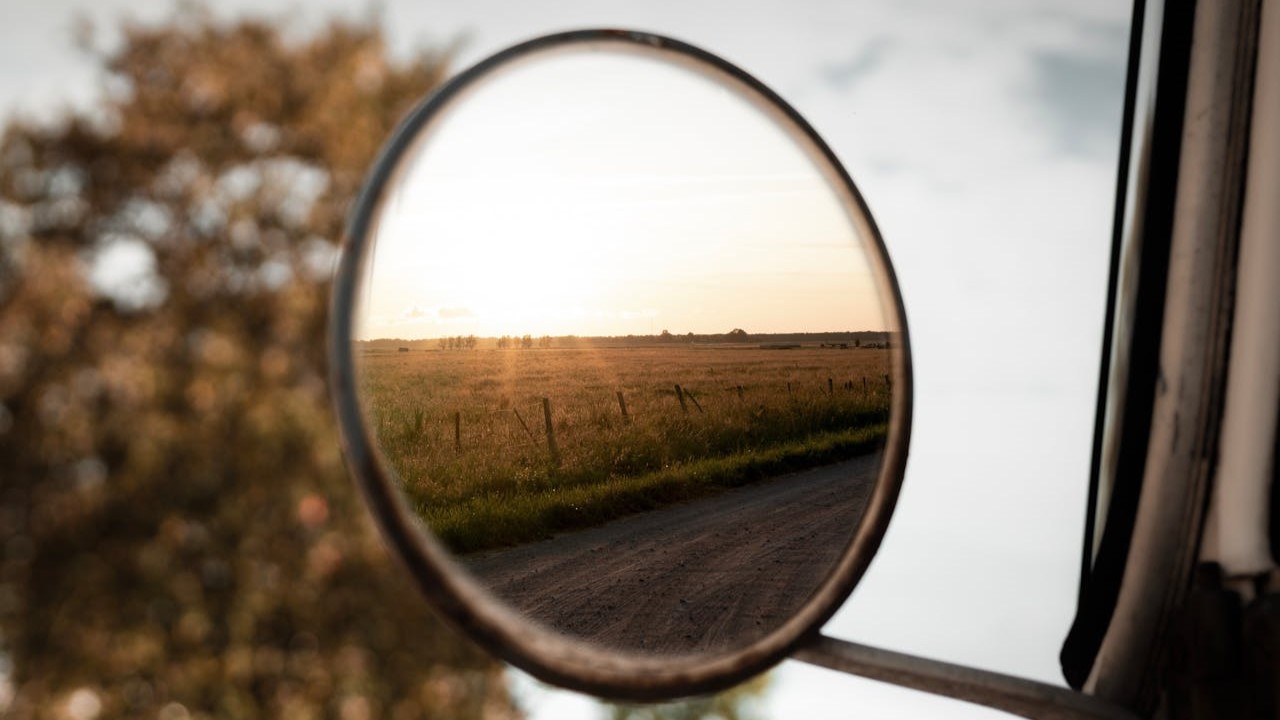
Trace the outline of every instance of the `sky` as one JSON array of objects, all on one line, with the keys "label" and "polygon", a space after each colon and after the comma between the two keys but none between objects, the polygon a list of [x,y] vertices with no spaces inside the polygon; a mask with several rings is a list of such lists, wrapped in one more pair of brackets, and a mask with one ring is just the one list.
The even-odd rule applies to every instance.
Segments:
[{"label": "sky", "polygon": [[853,197],[802,130],[766,107],[754,92],[710,67],[699,73],[677,58],[616,44],[538,53],[475,84],[421,131],[421,140],[404,158],[376,213],[377,228],[365,277],[357,338],[413,338],[459,335],[611,335],[671,333],[780,332],[885,331],[887,280],[871,271],[879,252]]},{"label": "sky", "polygon": [[[824,631],[838,637],[1058,684],[1057,654],[1073,614],[1078,582],[1104,307],[1129,8],[1109,0],[747,0],[735,2],[584,0],[384,0],[381,11],[397,52],[458,41],[461,66],[537,34],[581,27],[620,26],[661,32],[696,44],[742,67],[784,97],[826,140],[859,186],[884,237],[904,297],[915,365],[914,420],[906,478],[893,522],[871,570]],[[126,12],[144,18],[162,15],[165,3],[116,0],[6,0],[0,31],[0,113],[38,114],[89,101],[100,85],[88,60],[69,48],[74,14],[81,11],[98,22],[100,42],[110,42],[110,22]],[[775,670],[762,710],[774,718],[991,718],[1000,713],[786,661]],[[334,12],[353,13],[345,0],[276,4],[262,0],[222,0],[216,13],[253,12],[287,18],[302,31]],[[596,717],[593,700],[521,680],[517,690],[536,718]]]}]

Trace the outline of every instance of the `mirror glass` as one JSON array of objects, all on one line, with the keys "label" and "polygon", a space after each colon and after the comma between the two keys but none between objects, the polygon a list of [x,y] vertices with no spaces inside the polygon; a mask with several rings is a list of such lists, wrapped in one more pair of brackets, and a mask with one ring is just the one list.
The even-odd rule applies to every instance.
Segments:
[{"label": "mirror glass", "polygon": [[381,195],[361,267],[352,352],[367,433],[407,504],[465,572],[509,608],[550,631],[615,652],[684,656],[734,651],[778,628],[826,582],[848,547],[879,475],[895,385],[892,359],[902,335],[880,248],[842,173],[789,115],[728,74],[655,49],[583,45],[531,54],[489,70],[456,93],[417,132]]}]

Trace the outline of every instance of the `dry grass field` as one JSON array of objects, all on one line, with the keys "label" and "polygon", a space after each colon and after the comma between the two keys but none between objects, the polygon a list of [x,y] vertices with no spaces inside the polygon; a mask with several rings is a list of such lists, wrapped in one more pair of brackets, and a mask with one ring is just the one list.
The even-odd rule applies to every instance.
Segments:
[{"label": "dry grass field", "polygon": [[366,415],[388,464],[395,470],[412,505],[454,551],[465,552],[543,539],[554,532],[597,524],[620,516],[704,495],[741,484],[878,450],[885,436],[890,388],[888,349],[764,349],[754,346],[673,346],[621,348],[435,350],[404,352],[356,351]]}]

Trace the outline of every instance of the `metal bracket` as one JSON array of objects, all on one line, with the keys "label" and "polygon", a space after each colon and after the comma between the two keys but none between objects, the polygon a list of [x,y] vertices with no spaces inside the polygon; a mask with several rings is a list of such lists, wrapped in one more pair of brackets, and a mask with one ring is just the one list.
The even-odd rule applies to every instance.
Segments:
[{"label": "metal bracket", "polygon": [[1048,720],[1137,720],[1138,716],[1128,709],[1070,689],[1008,675],[967,667],[872,647],[821,635],[799,645],[791,657],[810,664],[988,707],[1024,717]]}]

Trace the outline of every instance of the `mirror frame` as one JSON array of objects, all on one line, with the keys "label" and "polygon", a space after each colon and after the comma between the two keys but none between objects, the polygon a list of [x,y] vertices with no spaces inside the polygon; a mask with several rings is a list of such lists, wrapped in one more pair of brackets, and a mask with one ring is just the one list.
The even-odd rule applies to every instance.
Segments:
[{"label": "mirror frame", "polygon": [[[451,78],[411,110],[381,150],[350,213],[332,290],[329,324],[329,381],[346,461],[387,544],[402,561],[427,599],[462,631],[492,653],[540,679],[570,689],[619,700],[654,701],[706,693],[730,687],[775,665],[802,644],[817,639],[819,629],[845,601],[873,559],[891,519],[905,470],[912,416],[912,369],[906,315],[898,285],[882,239],[863,198],[836,157],[808,123],[780,97],[745,72],[717,56],[680,41],[650,33],[610,29],[588,29],[545,35],[503,50]],[[894,313],[900,337],[890,353],[894,380],[888,432],[876,484],[851,541],[825,580],[800,610],[762,637],[734,651],[705,655],[655,656],[610,651],[536,625],[488,592],[453,560],[449,551],[433,537],[403,500],[394,476],[384,465],[375,439],[370,436],[359,404],[352,341],[359,287],[384,189],[398,176],[400,162],[414,151],[422,129],[472,85],[508,63],[546,51],[590,46],[616,48],[655,54],[727,83],[763,111],[780,113],[782,124],[793,127],[816,161],[827,164],[829,179],[870,252],[868,260],[879,283],[887,311]]]}]

